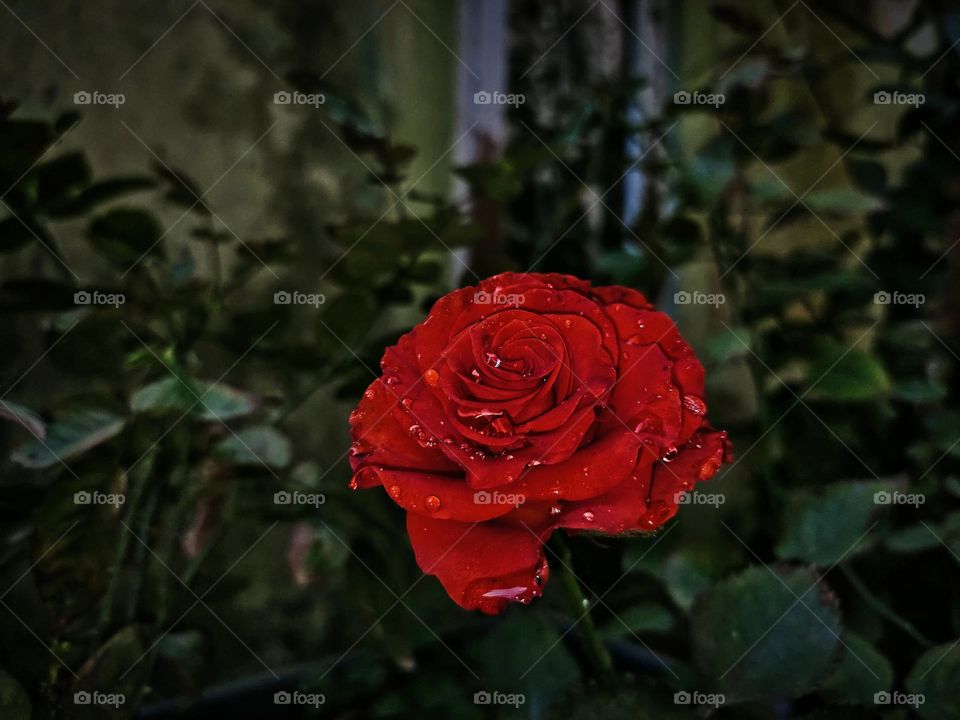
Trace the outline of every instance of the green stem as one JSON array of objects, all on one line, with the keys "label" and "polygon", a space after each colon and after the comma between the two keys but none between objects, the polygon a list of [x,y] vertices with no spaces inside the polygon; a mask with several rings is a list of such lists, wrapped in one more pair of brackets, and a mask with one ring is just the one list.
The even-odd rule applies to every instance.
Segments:
[{"label": "green stem", "polygon": [[922,645],[927,647],[931,647],[934,643],[919,631],[912,623],[901,617],[891,608],[873,594],[859,576],[846,564],[840,566],[842,572],[853,587],[877,613],[901,629]]},{"label": "green stem", "polygon": [[593,619],[589,611],[589,603],[572,568],[573,557],[569,547],[562,537],[555,535],[554,540],[562,567],[561,578],[577,626],[582,636],[586,653],[589,660],[589,666],[585,668],[586,674],[594,675],[602,681],[611,682],[615,680],[614,666],[610,654],[600,637]]},{"label": "green stem", "polygon": [[[111,571],[109,585],[101,608],[97,633],[98,640],[102,638],[106,628],[110,622],[113,612],[125,560],[131,539],[130,533],[125,530],[119,534],[117,546]],[[145,490],[151,481],[154,457],[151,455],[143,460],[136,473],[132,473],[130,498],[126,508],[126,516],[132,523],[138,512]]]}]

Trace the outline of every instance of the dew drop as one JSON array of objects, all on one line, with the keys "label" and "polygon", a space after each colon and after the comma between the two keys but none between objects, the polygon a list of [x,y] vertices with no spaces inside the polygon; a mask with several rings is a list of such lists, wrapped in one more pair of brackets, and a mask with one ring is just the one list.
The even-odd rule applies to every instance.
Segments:
[{"label": "dew drop", "polygon": [[430,495],[425,499],[425,503],[428,510],[432,512],[438,511],[441,505],[441,501],[439,497],[434,495]]},{"label": "dew drop", "polygon": [[493,353],[487,352],[485,355],[485,361],[488,366],[495,368],[499,368],[502,363],[502,361],[500,357]]},{"label": "dew drop", "polygon": [[699,417],[703,417],[706,413],[706,404],[702,399],[694,395],[685,395],[683,398],[683,407],[693,414]]},{"label": "dew drop", "polygon": [[672,461],[677,456],[679,451],[676,446],[670,445],[665,448],[663,454],[661,458],[662,461],[667,463]]},{"label": "dew drop", "polygon": [[404,408],[408,409],[412,407],[413,403],[413,401],[409,398],[404,398],[401,400],[401,404]]},{"label": "dew drop", "polygon": [[588,522],[590,522],[594,521],[595,517],[594,513],[589,511],[585,511],[582,515],[583,519]]},{"label": "dew drop", "polygon": [[550,507],[549,512],[550,516],[557,516],[562,512],[562,508],[560,504],[555,504]]},{"label": "dew drop", "polygon": [[431,387],[437,387],[439,384],[439,374],[435,369],[431,368],[424,373],[423,377],[426,384]]},{"label": "dew drop", "polygon": [[391,497],[395,499],[399,499],[401,494],[401,488],[397,485],[391,485],[388,491]]}]

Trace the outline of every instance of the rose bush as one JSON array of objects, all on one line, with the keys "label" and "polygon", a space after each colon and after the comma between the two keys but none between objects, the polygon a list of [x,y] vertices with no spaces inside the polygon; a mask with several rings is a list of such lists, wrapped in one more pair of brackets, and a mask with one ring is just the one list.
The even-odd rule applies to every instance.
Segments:
[{"label": "rose bush", "polygon": [[438,299],[425,320],[386,351],[381,362],[383,376],[372,382],[351,417],[353,489],[382,486],[407,513],[407,528],[419,567],[438,578],[452,599],[465,608],[497,614],[511,601],[527,602],[540,595],[549,573],[542,545],[556,529],[614,534],[655,530],[676,513],[679,496],[715,474],[730,452],[726,434],[712,429],[706,421],[703,368],[668,316],[655,310],[642,294],[624,287],[597,287],[568,275],[504,273]]}]

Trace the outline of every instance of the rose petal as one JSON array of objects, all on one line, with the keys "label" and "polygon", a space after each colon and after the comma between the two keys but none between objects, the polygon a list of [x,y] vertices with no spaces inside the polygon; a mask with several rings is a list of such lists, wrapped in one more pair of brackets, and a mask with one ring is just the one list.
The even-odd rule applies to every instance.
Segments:
[{"label": "rose petal", "polygon": [[424,573],[436,576],[452,599],[467,610],[478,609],[488,614],[500,613],[510,601],[527,602],[540,595],[547,579],[548,570],[542,547],[550,532],[548,528],[540,528],[535,531],[500,520],[495,520],[479,524],[464,523],[450,520],[439,520],[408,512],[407,528],[418,564]]},{"label": "rose petal", "polygon": [[403,412],[400,398],[395,397],[379,378],[368,388],[356,410],[351,413],[350,422],[353,443],[351,447],[351,464],[354,470],[359,470],[362,466],[370,464],[402,468],[448,472],[458,470],[458,466],[437,449],[422,447],[409,433],[409,424]]}]

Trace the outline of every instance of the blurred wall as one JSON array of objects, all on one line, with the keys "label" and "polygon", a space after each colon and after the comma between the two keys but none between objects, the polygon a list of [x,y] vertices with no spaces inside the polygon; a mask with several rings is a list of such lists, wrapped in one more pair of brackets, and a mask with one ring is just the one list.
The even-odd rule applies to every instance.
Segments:
[{"label": "blurred wall", "polygon": [[[344,3],[292,0],[181,0],[166,2],[115,0],[8,0],[0,10],[0,40],[8,60],[0,70],[0,96],[23,101],[19,116],[52,115],[75,109],[83,111],[83,121],[61,142],[64,148],[83,146],[89,153],[96,174],[140,173],[158,158],[193,178],[202,193],[215,186],[204,199],[235,233],[245,239],[285,234],[310,247],[318,246],[330,211],[355,201],[358,182],[365,186],[363,165],[328,131],[334,127],[322,110],[274,105],[273,93],[290,87],[283,78],[293,69],[312,70],[366,102],[399,139],[422,149],[411,177],[425,171],[450,145],[456,37],[456,4],[411,0],[400,3],[366,0]],[[105,106],[75,108],[72,95],[82,90],[125,94],[125,103],[117,109]],[[445,190],[450,166],[449,154],[418,185],[420,190]],[[84,265],[68,237],[83,227],[61,228],[70,261]],[[382,187],[361,198],[373,206],[384,201]],[[170,207],[163,220],[172,225],[182,211]]]}]

